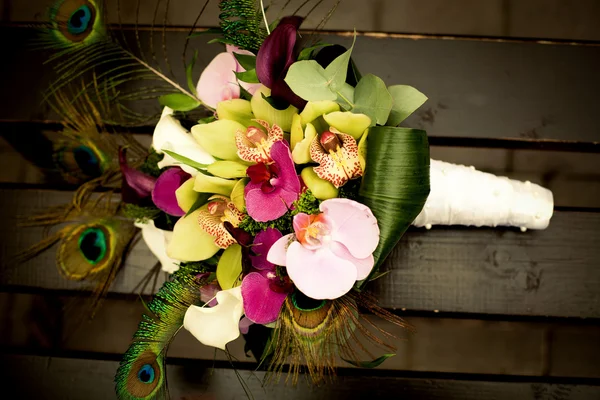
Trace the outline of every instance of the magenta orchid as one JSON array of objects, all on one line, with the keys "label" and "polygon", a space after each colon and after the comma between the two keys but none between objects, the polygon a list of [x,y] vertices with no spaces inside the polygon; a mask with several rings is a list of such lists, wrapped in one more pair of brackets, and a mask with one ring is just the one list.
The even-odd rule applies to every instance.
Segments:
[{"label": "magenta orchid", "polygon": [[185,182],[192,176],[178,167],[174,167],[166,170],[162,173],[156,181],[152,194],[152,200],[157,207],[168,214],[175,216],[183,216],[186,214],[184,210],[182,210],[178,203],[175,192]]},{"label": "magenta orchid", "polygon": [[298,29],[303,20],[301,17],[295,16],[283,18],[279,24],[265,40],[257,55],[256,70],[259,81],[265,86],[271,89],[271,96],[276,100],[282,100],[287,102],[300,109],[306,105],[306,101],[295,94],[290,88],[284,79],[291,65],[295,62],[294,49],[296,42]]},{"label": "magenta orchid", "polygon": [[272,245],[278,241],[282,236],[281,232],[274,228],[270,228],[259,233],[256,237],[252,248],[255,255],[251,257],[253,266],[261,272],[251,272],[243,279],[241,287],[245,313],[246,317],[251,321],[258,324],[267,324],[276,321],[283,303],[288,295],[292,291],[292,287],[291,283],[287,277],[281,277],[277,275],[275,265],[267,260],[267,255]]},{"label": "magenta orchid", "polygon": [[320,206],[321,214],[311,215],[300,213],[293,219],[294,233],[281,237],[270,249],[267,260],[277,265],[286,266],[288,275],[299,290],[312,299],[336,299],[350,291],[357,280],[365,279],[372,270],[374,263],[373,253],[379,243],[379,228],[376,219],[369,208],[362,204],[348,199],[337,198],[324,201]]},{"label": "magenta orchid", "polygon": [[247,173],[251,180],[244,188],[247,213],[255,220],[261,222],[267,222],[283,216],[291,207],[294,201],[298,199],[301,187],[299,179],[296,173],[290,150],[286,142],[278,141],[271,146],[271,163],[259,163],[248,168]]}]

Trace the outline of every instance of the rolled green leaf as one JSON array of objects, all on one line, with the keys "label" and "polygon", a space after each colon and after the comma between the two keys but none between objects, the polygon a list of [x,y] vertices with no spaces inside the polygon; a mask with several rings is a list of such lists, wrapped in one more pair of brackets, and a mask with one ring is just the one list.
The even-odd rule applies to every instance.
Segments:
[{"label": "rolled green leaf", "polygon": [[367,147],[366,168],[359,193],[360,197],[359,201],[368,206],[378,220],[380,231],[380,240],[377,248],[374,253],[375,265],[369,277],[357,285],[357,289],[361,289],[378,270],[401,237],[423,208],[430,190],[430,177],[429,166],[430,162],[429,147],[426,132],[422,130],[384,126],[371,128],[367,140]]}]

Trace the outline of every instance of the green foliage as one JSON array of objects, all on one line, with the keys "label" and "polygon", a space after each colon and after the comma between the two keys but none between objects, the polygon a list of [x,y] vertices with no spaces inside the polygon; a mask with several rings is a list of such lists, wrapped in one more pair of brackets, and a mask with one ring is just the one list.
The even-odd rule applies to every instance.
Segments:
[{"label": "green foliage", "polygon": [[236,53],[234,52],[233,54],[236,59],[242,67],[248,71],[252,70],[256,68],[256,56]]},{"label": "green foliage", "polygon": [[161,212],[157,207],[153,206],[144,207],[133,204],[125,204],[123,211],[126,217],[134,220],[137,222],[145,223],[156,218]]},{"label": "green foliage", "polygon": [[380,241],[374,253],[375,266],[368,278],[357,285],[359,290],[375,275],[387,256],[422,209],[430,191],[429,180],[429,165],[430,161],[428,139],[425,131],[405,128],[389,127],[375,127],[370,129],[367,144],[367,152],[366,169],[361,184],[359,201],[369,207],[377,219],[380,230]]},{"label": "green foliage", "polygon": [[250,235],[255,236],[260,232],[269,228],[273,228],[277,229],[284,234],[293,231],[292,220],[290,212],[288,212],[281,217],[275,220],[266,222],[258,222],[253,219],[248,215],[245,216],[238,227],[249,233]]},{"label": "green foliage", "polygon": [[215,268],[207,263],[206,261],[197,261],[193,262],[181,262],[179,265],[179,270],[183,274],[197,274],[214,272]]},{"label": "green foliage", "polygon": [[320,213],[319,207],[321,202],[314,196],[310,190],[306,190],[294,204],[295,209],[291,211],[291,215],[295,215],[299,213],[314,214]]},{"label": "green foliage", "polygon": [[338,198],[345,198],[357,201],[359,196],[359,192],[361,183],[361,179],[354,179],[347,182],[346,184],[339,188],[339,193]]},{"label": "green foliage", "polygon": [[171,93],[159,97],[159,103],[163,106],[168,107],[176,111],[180,111],[184,112],[191,111],[199,107],[201,104],[198,100],[185,94],[181,93]]},{"label": "green foliage", "polygon": [[192,167],[200,171],[200,170],[204,170],[209,165],[199,163],[191,159],[168,150],[164,150],[164,152],[172,157],[176,160],[184,164]]},{"label": "green foliage", "polygon": [[391,126],[397,126],[427,101],[428,98],[422,93],[413,87],[405,85],[396,85],[388,87],[388,89],[393,99],[393,106],[386,125]]},{"label": "green foliage", "polygon": [[345,86],[348,68],[356,36],[355,34],[352,46],[348,50],[338,57],[325,68],[321,67],[315,60],[305,60],[294,63],[290,68],[285,78],[286,83],[288,84],[295,94],[308,101],[320,101],[327,100],[334,101],[338,99],[339,93]]},{"label": "green foliage", "polygon": [[190,64],[186,65],[186,78],[188,86],[189,90],[190,88],[191,93],[197,96],[197,92],[195,83],[193,75],[193,71],[198,55],[198,51],[196,50]]},{"label": "green foliage", "polygon": [[160,154],[156,152],[152,147],[149,153],[144,162],[140,167],[140,171],[155,178],[159,177],[162,171],[158,166],[158,163],[164,158],[164,154]]},{"label": "green foliage", "polygon": [[375,368],[380,365],[386,360],[391,357],[395,356],[395,354],[391,353],[389,354],[385,354],[382,356],[374,360],[369,362],[365,361],[358,361],[360,362],[350,360],[343,358],[342,359],[348,363],[354,366],[361,368],[369,368],[367,369]]},{"label": "green foliage", "polygon": [[262,21],[262,13],[259,6],[257,8],[255,0],[222,0],[219,4],[221,12],[219,16],[221,29],[225,40],[241,48],[252,52],[256,54],[267,35],[266,30],[261,27]]},{"label": "green foliage", "polygon": [[356,87],[354,93],[354,107],[351,112],[359,114],[361,113],[371,117],[371,126],[380,125],[384,125],[388,119],[393,104],[393,100],[391,95],[388,91],[385,84],[382,79],[372,74],[368,74],[362,78]]},{"label": "green foliage", "polygon": [[243,72],[234,72],[234,73],[238,80],[248,83],[260,83],[259,79],[258,79],[256,70],[255,69],[251,69]]},{"label": "green foliage", "polygon": [[320,49],[324,47],[332,46],[334,44],[321,43],[307,48],[303,49],[300,53],[298,57],[298,61],[308,60],[311,59],[315,51],[315,50]]}]

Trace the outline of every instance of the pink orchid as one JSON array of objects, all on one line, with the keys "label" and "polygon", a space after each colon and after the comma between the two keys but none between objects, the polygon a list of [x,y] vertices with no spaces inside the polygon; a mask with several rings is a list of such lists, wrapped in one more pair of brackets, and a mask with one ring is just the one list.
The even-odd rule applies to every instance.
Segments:
[{"label": "pink orchid", "polygon": [[216,108],[218,103],[225,100],[236,99],[240,97],[240,88],[237,83],[237,79],[234,72],[238,69],[238,64],[234,56],[226,51],[217,55],[209,64],[202,73],[198,82],[197,89],[198,98],[206,105],[212,108]]},{"label": "pink orchid", "polygon": [[312,299],[336,299],[350,291],[356,281],[364,279],[368,276],[374,265],[373,252],[379,243],[379,228],[376,219],[369,208],[363,204],[347,199],[337,198],[324,201],[320,206],[321,214],[311,215],[300,213],[293,219],[294,233],[282,237],[270,249],[267,259],[274,264],[286,266],[288,275],[299,290]]},{"label": "pink orchid", "polygon": [[293,287],[288,277],[281,277],[277,275],[275,265],[267,261],[267,255],[272,245],[278,241],[282,236],[281,232],[273,228],[269,228],[259,233],[256,237],[252,249],[256,255],[251,257],[253,266],[261,272],[252,272],[245,276],[242,282],[242,296],[244,304],[245,315],[251,321],[258,324],[267,324],[276,321],[279,315],[283,303]]},{"label": "pink orchid", "polygon": [[271,163],[259,163],[248,168],[247,173],[251,180],[244,189],[247,213],[255,220],[261,222],[267,222],[279,218],[285,214],[299,197],[300,189],[300,182],[296,173],[290,150],[286,142],[278,141],[271,146]]}]

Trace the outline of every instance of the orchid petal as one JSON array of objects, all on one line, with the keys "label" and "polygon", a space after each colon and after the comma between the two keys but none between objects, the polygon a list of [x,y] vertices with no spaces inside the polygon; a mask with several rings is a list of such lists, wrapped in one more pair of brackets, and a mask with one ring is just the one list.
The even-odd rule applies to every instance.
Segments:
[{"label": "orchid petal", "polygon": [[324,201],[320,206],[320,210],[326,214],[329,221],[332,225],[331,237],[333,241],[339,242],[345,246],[353,256],[359,259],[363,259],[371,255],[378,245],[380,233],[376,218],[368,207],[358,202],[347,199],[338,198]]},{"label": "orchid petal", "polygon": [[293,242],[288,246],[286,257],[286,266],[289,277],[300,291],[309,297],[319,300],[324,299],[335,299],[342,296],[351,290],[357,278],[357,270],[354,264],[350,261],[339,257],[335,254],[327,247],[323,247],[317,250],[311,250],[307,249],[298,242]]},{"label": "orchid petal", "polygon": [[173,235],[167,246],[167,252],[168,256],[185,262],[200,261],[208,259],[218,252],[220,248],[215,243],[215,237],[206,232],[199,224],[198,220],[201,210],[206,209],[206,205],[186,216],[179,219],[175,225],[173,231]]},{"label": "orchid petal", "polygon": [[373,268],[374,264],[374,258],[372,254],[365,258],[361,259],[354,257],[348,249],[347,247],[338,242],[333,242],[330,244],[330,248],[334,253],[335,255],[341,258],[352,262],[356,266],[357,272],[357,280],[362,280],[367,278]]},{"label": "orchid petal", "polygon": [[238,338],[240,335],[239,325],[240,319],[244,313],[243,301],[241,293],[241,286],[231,289],[218,292],[216,296],[218,304],[210,308],[206,307],[190,306],[186,312],[183,325],[198,340],[205,345],[211,346],[225,350],[228,343]]},{"label": "orchid petal", "polygon": [[299,193],[300,189],[300,184],[299,179],[296,173],[290,150],[286,142],[282,141],[274,143],[271,149],[271,157],[278,166],[279,168],[279,176],[274,184],[272,185],[280,187],[290,192]]},{"label": "orchid petal", "polygon": [[246,208],[247,213],[255,220],[259,222],[267,222],[278,218],[284,215],[298,198],[298,192],[289,192],[281,189],[268,193],[263,193],[259,184],[252,184],[250,181],[245,188]]},{"label": "orchid petal", "polygon": [[155,205],[160,209],[170,215],[177,216],[181,216],[185,215],[185,211],[179,206],[175,192],[192,176],[178,167],[173,168],[170,168],[163,172],[156,181],[156,183],[152,192],[152,199]]},{"label": "orchid petal", "polygon": [[167,245],[172,238],[173,234],[172,232],[159,229],[155,226],[154,221],[151,220],[145,223],[135,223],[135,226],[141,229],[142,233],[142,238],[150,250],[158,259],[161,264],[163,271],[170,273],[176,272],[179,268],[179,261],[168,256],[166,250]]},{"label": "orchid petal", "polygon": [[234,56],[229,53],[225,52],[217,55],[209,64],[201,74],[197,87],[198,98],[205,104],[212,108],[216,108],[219,102],[225,100],[229,100],[240,97],[240,87],[236,84],[237,80],[235,73],[238,64]]},{"label": "orchid petal", "polygon": [[266,324],[276,321],[284,301],[288,294],[286,293],[279,293],[271,290],[270,285],[271,280],[256,272],[252,272],[245,277],[241,285],[245,308],[245,314],[250,320],[258,324]]},{"label": "orchid petal", "polygon": [[250,326],[254,324],[251,320],[244,316],[240,321],[239,326],[239,327],[241,334],[245,335],[248,334]]},{"label": "orchid petal", "polygon": [[[327,180],[338,188],[344,185],[348,180],[360,177],[363,173],[360,163],[360,158],[358,152],[358,147],[355,139],[351,135],[335,132],[341,141],[341,147],[334,151],[328,152],[325,151],[317,138],[311,143],[310,150],[311,158],[320,165],[314,168],[315,173],[321,178]],[[336,128],[331,128],[332,131]]]},{"label": "orchid petal", "polygon": [[265,230],[257,234],[253,242],[252,251],[255,255],[250,255],[253,267],[259,270],[275,270],[275,265],[267,260],[267,256],[271,247],[283,236],[280,231],[274,228],[268,228]]},{"label": "orchid petal", "polygon": [[267,259],[271,264],[282,266],[286,266],[286,256],[288,245],[293,239],[294,234],[289,234],[282,237],[275,242],[271,247],[267,255]]},{"label": "orchid petal", "polygon": [[119,161],[121,172],[123,177],[122,192],[122,198],[125,203],[138,203],[151,195],[151,193],[155,186],[156,178],[148,175],[131,167],[127,163],[126,152],[126,148],[121,148],[119,151]]}]

